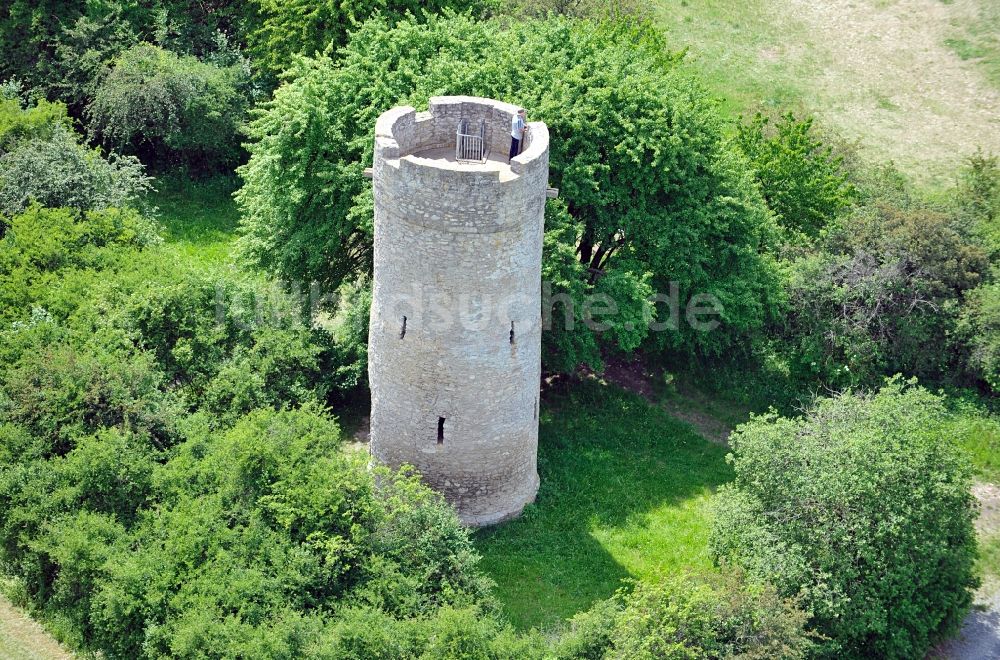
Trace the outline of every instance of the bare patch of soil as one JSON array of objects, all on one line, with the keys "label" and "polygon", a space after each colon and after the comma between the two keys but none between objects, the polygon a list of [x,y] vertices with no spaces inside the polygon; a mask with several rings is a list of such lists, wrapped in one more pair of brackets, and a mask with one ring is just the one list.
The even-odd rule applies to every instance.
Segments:
[{"label": "bare patch of soil", "polygon": [[979,502],[981,507],[979,517],[976,523],[977,531],[984,536],[1000,533],[1000,486],[989,483],[978,483],[973,486],[972,492]]},{"label": "bare patch of soil", "polygon": [[[995,579],[987,578],[976,594],[975,608],[966,619],[960,632],[956,637],[941,644],[929,654],[928,658],[948,658],[952,660],[990,660],[1000,657],[1000,588]],[[971,490],[981,505],[980,515],[976,522],[976,527],[980,537],[992,536],[1000,532],[1000,487],[990,483],[976,483]]]},{"label": "bare patch of soil", "polygon": [[370,439],[370,416],[366,415],[358,422],[357,428],[353,432],[349,440],[345,444],[345,448],[351,451],[359,451],[368,452]]},{"label": "bare patch of soil", "polygon": [[603,376],[606,381],[639,395],[652,403],[657,402],[653,384],[654,373],[643,364],[641,357],[637,356],[623,356],[606,359]]}]

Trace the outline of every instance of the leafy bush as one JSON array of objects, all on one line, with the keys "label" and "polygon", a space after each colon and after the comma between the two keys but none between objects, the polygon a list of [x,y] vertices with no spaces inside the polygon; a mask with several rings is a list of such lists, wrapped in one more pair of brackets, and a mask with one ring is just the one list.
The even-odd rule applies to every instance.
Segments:
[{"label": "leafy bush", "polygon": [[814,641],[805,626],[808,616],[791,601],[780,598],[772,587],[747,585],[735,575],[724,574],[710,579],[695,579],[689,576],[669,579],[659,584],[637,583],[631,593],[620,591],[611,599],[599,603],[586,612],[574,616],[567,631],[556,644],[556,656],[560,658],[626,659],[685,658],[781,658],[787,660],[810,657]]},{"label": "leafy bush", "polygon": [[[222,436],[196,433],[155,476],[162,509],[143,519],[135,534],[144,541],[141,552],[122,550],[109,565],[100,590],[94,596],[93,619],[96,645],[118,656],[209,653],[217,655],[236,654],[271,637],[270,644],[285,645],[297,656],[311,636],[295,633],[317,627],[301,618],[318,609],[370,599],[364,585],[373,580],[401,577],[397,590],[416,589],[402,599],[418,611],[434,612],[439,604],[478,601],[486,584],[475,571],[476,559],[466,532],[446,505],[411,476],[368,472],[365,456],[342,451],[335,423],[312,406],[297,412],[255,412]],[[420,540],[443,554],[414,555],[411,533],[419,531]],[[399,613],[386,601],[378,611],[390,619]],[[432,519],[439,521],[430,527],[420,524]]]},{"label": "leafy bush", "polygon": [[[613,20],[646,19],[651,17],[651,9],[649,5],[638,0],[514,0],[512,4],[520,8],[526,15],[534,17],[544,17],[554,13],[583,18],[608,19]],[[510,12],[510,5],[504,5],[503,11]]]},{"label": "leafy bush", "polygon": [[[11,219],[10,228],[0,241],[0,322],[27,321],[40,306],[54,309],[64,306],[74,310],[85,302],[85,294],[64,279],[67,273],[73,273],[87,280],[86,272],[99,272],[158,240],[154,225],[132,210],[111,209],[83,212],[71,209],[49,209],[35,205]],[[8,338],[4,346],[11,346],[14,342]]]},{"label": "leafy bush", "polygon": [[212,657],[292,657],[321,653],[326,657],[353,657],[350,649],[396,648],[413,657],[425,652],[446,657],[455,649],[487,649],[476,657],[523,658],[529,647],[499,621],[468,533],[450,507],[410,472],[369,471],[366,456],[342,449],[336,422],[315,405],[294,411],[256,411],[224,433],[210,432],[203,416],[189,417],[182,426],[187,439],[167,453],[157,450],[147,435],[123,429],[103,429],[92,435],[76,435],[72,447],[59,456],[37,442],[30,428],[0,421],[0,543],[5,561],[17,571],[29,595],[73,645],[114,658],[208,655]]},{"label": "leafy bush", "polygon": [[969,293],[959,324],[959,331],[969,349],[969,360],[971,371],[980,379],[986,382],[994,392],[1000,392],[1000,283],[996,282],[979,287]]},{"label": "leafy bush", "polygon": [[[47,209],[36,206],[14,218],[11,230],[0,242],[0,321],[14,323],[0,332],[0,367],[13,369],[18,360],[49,355],[52,346],[62,346],[73,355],[88,346],[112,361],[135,359],[157,373],[156,386],[182,398],[187,406],[212,411],[214,424],[224,426],[257,407],[293,405],[322,400],[335,391],[344,393],[358,386],[366,366],[367,292],[344,298],[328,329],[314,326],[296,298],[257,279],[224,269],[208,270],[183,265],[169,250],[140,250],[157,241],[153,228],[134,211],[75,212],[69,209]],[[99,336],[105,348],[87,343]]]},{"label": "leafy bush", "polygon": [[730,438],[735,481],[721,490],[711,544],[716,558],[734,563],[755,579],[772,581],[782,596],[802,598],[802,606],[811,613],[811,625],[828,638],[821,643],[821,657],[854,658],[921,658],[935,640],[956,631],[971,604],[977,543],[973,523],[977,507],[971,492],[970,465],[949,434],[949,418],[941,397],[894,378],[874,395],[847,393],[820,401],[804,416],[790,420],[768,412],[739,427]]},{"label": "leafy bush", "polygon": [[[797,374],[812,379],[817,378],[833,386],[874,383],[884,376],[899,372],[934,379],[945,378],[956,372],[962,348],[953,344],[962,295],[978,285],[989,272],[985,253],[955,226],[954,219],[944,214],[918,207],[903,209],[885,205],[860,207],[829,229],[817,249],[791,263],[788,314],[781,330]],[[927,346],[939,346],[941,350],[928,351]]]},{"label": "leafy bush", "polygon": [[102,79],[87,110],[92,130],[105,144],[145,154],[148,162],[158,162],[165,150],[169,160],[198,168],[230,167],[242,157],[238,133],[253,97],[248,70],[239,65],[219,67],[191,56],[179,55],[150,44],[141,43],[123,52],[115,62],[113,69]]},{"label": "leafy bush", "polygon": [[47,137],[38,137],[18,142],[11,150],[0,156],[0,216],[12,216],[22,212],[33,202],[52,207],[69,207],[84,210],[130,207],[135,206],[150,186],[140,163],[135,158],[112,155],[110,159],[103,158],[99,150],[91,150],[80,144],[76,135],[60,123],[56,123]]},{"label": "leafy bush", "polygon": [[[646,293],[674,281],[686,297],[697,292],[713,293],[725,307],[720,330],[697,333],[685,325],[657,335],[658,345],[717,353],[763,324],[776,307],[780,279],[773,261],[761,253],[773,235],[774,224],[739,155],[723,141],[721,122],[707,94],[678,68],[678,60],[654,30],[556,19],[515,23],[452,16],[390,26],[385,20],[372,20],[359,28],[336,61],[326,58],[302,61],[251,125],[250,162],[239,170],[246,183],[237,195],[243,214],[240,250],[246,262],[293,281],[316,281],[329,290],[371,269],[372,195],[359,166],[372,155],[373,125],[379,113],[402,102],[423,108],[430,96],[443,92],[502,98],[529,107],[531,115],[547,122],[551,136],[551,177],[564,198],[573,222],[560,224],[555,240],[567,243],[561,251],[549,238],[548,255],[561,261],[546,265],[547,272],[583,282],[576,290],[613,292],[621,310],[621,322],[606,336],[607,343],[629,351],[645,339],[646,324],[628,330],[626,323],[647,313]],[[583,358],[594,359],[596,338],[568,337],[548,344],[547,356],[571,346]],[[582,267],[573,268],[566,258],[574,253]],[[554,365],[572,362],[557,355]]]},{"label": "leafy bush", "polygon": [[[325,325],[317,321],[323,316],[303,307],[301,300],[270,283],[224,268],[207,270],[178,264],[171,253],[147,255],[145,265],[120,271],[113,280],[93,286],[89,294],[93,304],[78,311],[69,322],[81,328],[104,323],[124,332],[136,345],[152,353],[174,389],[182,392],[190,405],[212,411],[214,423],[225,427],[238,417],[258,407],[295,406],[355,390],[362,382],[367,363],[367,319],[369,299],[367,290],[341,297],[341,308]],[[90,318],[94,308],[105,318]]]},{"label": "leafy bush", "polygon": [[748,122],[739,124],[736,142],[749,159],[768,205],[777,215],[781,224],[789,229],[809,235],[815,235],[849,205],[854,193],[848,182],[848,175],[842,167],[842,159],[833,154],[831,147],[825,146],[812,130],[813,118],[797,120],[792,113],[787,113],[770,129],[770,120],[759,113]]},{"label": "leafy bush", "polygon": [[236,346],[231,357],[220,365],[218,372],[206,388],[203,399],[204,408],[215,415],[219,423],[226,425],[241,414],[257,408],[300,404],[309,401],[323,401],[328,393],[322,361],[324,347],[322,342],[314,341],[308,330],[300,326],[289,331],[265,326],[253,332],[252,346]]},{"label": "leafy bush", "polygon": [[182,408],[174,396],[164,391],[163,374],[158,370],[149,354],[131,350],[118,344],[119,339],[98,338],[80,345],[60,344],[45,346],[24,354],[0,376],[0,419],[23,426],[32,436],[48,445],[47,455],[62,455],[72,449],[79,438],[96,432],[105,427],[115,427],[151,436],[159,446],[168,446],[175,438],[175,427]]},{"label": "leafy bush", "polygon": [[20,98],[0,98],[0,155],[5,154],[19,143],[33,139],[49,139],[56,125],[61,125],[67,129],[71,127],[70,121],[62,104],[39,100],[31,107],[23,107]]}]

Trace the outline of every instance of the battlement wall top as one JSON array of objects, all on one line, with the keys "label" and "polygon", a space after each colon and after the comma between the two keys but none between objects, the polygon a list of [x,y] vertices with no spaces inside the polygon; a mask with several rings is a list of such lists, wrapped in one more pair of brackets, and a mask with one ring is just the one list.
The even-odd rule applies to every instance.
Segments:
[{"label": "battlement wall top", "polygon": [[[528,122],[521,153],[508,161],[509,150],[511,142],[510,125],[518,107],[512,104],[485,98],[462,96],[431,97],[428,111],[418,112],[410,106],[400,106],[387,111],[378,118],[375,129],[376,157],[391,162],[405,160],[417,166],[457,172],[494,172],[501,181],[521,177],[536,164],[547,166],[549,134],[544,122]],[[465,119],[472,125],[485,122],[483,162],[470,162],[457,159],[455,152],[459,123]]]}]

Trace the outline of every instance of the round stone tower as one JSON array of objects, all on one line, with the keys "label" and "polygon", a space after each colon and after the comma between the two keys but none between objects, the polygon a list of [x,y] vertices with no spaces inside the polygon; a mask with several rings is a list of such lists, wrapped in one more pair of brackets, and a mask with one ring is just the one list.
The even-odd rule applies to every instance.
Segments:
[{"label": "round stone tower", "polygon": [[529,123],[522,151],[508,163],[511,119],[518,107],[489,99],[466,97],[434,97],[426,113],[402,106],[385,112],[376,122],[373,172],[375,205],[373,294],[369,340],[369,374],[371,390],[371,453],[389,466],[414,465],[428,484],[445,495],[468,525],[489,525],[516,516],[535,496],[539,483],[536,467],[540,370],[540,277],[544,213],[548,176],[548,131],[544,123]]}]

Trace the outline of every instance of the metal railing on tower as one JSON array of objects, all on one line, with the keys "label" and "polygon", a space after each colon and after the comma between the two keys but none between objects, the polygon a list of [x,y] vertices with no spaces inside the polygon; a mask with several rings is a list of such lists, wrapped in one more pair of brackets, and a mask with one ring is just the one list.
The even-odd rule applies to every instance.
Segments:
[{"label": "metal railing on tower", "polygon": [[479,120],[477,129],[470,128],[470,121],[464,118],[459,121],[456,134],[456,150],[455,157],[458,162],[474,162],[483,163],[487,160],[486,135],[486,120]]}]

